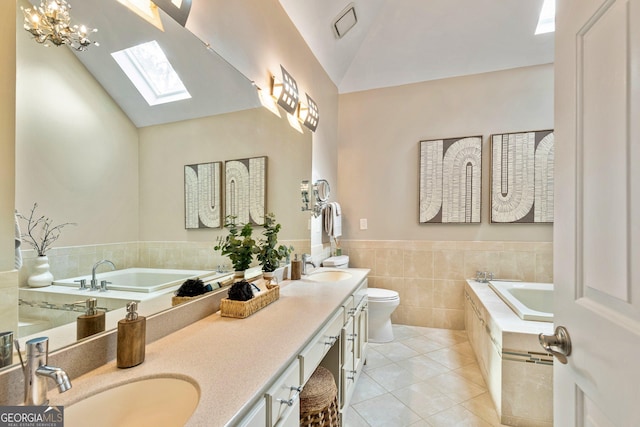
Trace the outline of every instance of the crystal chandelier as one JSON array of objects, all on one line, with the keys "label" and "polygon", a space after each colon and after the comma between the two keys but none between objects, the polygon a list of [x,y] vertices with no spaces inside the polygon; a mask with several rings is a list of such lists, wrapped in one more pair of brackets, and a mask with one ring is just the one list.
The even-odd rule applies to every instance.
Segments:
[{"label": "crystal chandelier", "polygon": [[57,46],[64,44],[78,51],[85,51],[90,44],[98,46],[98,42],[92,42],[87,36],[88,33],[97,32],[97,29],[89,29],[82,25],[80,26],[76,25],[70,26],[70,18],[69,11],[72,7],[64,0],[41,0],[40,6],[26,9],[20,7],[25,17],[24,25],[24,29],[33,35],[36,42],[49,46],[49,41]]}]

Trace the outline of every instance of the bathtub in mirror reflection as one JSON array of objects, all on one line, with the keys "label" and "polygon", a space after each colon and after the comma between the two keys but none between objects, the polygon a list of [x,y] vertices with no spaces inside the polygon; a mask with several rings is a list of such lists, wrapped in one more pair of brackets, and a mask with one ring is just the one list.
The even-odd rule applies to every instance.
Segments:
[{"label": "bathtub in mirror reflection", "polygon": [[505,281],[490,281],[489,286],[521,319],[526,320],[549,322],[553,322],[553,291],[554,285],[550,283],[518,282]]},{"label": "bathtub in mirror reflection", "polygon": [[97,281],[108,280],[113,282],[110,289],[104,292],[97,290],[81,290],[75,280],[86,279],[86,276],[55,281],[53,285],[42,288],[19,288],[20,303],[19,338],[25,338],[67,324],[74,323],[79,315],[83,314],[85,309],[84,301],[88,298],[97,298],[97,309],[109,313],[124,307],[131,301],[139,302],[141,307],[158,306],[161,310],[171,306],[171,297],[186,279],[200,278],[206,284],[211,284],[213,289],[218,289],[231,273],[199,270],[191,270],[136,268],[132,268],[95,274]]}]

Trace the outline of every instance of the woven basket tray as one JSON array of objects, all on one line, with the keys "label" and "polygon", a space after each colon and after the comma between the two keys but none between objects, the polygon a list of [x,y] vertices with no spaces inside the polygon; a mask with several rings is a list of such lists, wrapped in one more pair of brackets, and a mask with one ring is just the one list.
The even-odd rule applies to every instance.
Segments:
[{"label": "woven basket tray", "polygon": [[227,298],[222,298],[220,307],[221,316],[225,317],[240,318],[245,318],[249,316],[275,301],[279,299],[279,286],[267,283],[266,288],[268,289],[258,294],[253,298],[247,301],[241,301],[231,300]]}]

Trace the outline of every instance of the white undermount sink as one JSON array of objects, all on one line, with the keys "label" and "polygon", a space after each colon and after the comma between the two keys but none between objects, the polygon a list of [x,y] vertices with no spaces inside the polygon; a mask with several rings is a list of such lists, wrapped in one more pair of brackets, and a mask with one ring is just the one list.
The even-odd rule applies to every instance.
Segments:
[{"label": "white undermount sink", "polygon": [[176,426],[183,426],[191,416],[197,407],[200,396],[200,388],[194,380],[174,377],[154,377],[131,382],[107,389],[64,408],[64,427],[84,427],[88,426],[97,427],[161,426],[165,427]]},{"label": "white undermount sink", "polygon": [[320,282],[335,282],[345,280],[351,278],[352,274],[348,272],[344,271],[331,270],[327,271],[320,271],[314,272],[306,276],[305,279],[308,280]]}]

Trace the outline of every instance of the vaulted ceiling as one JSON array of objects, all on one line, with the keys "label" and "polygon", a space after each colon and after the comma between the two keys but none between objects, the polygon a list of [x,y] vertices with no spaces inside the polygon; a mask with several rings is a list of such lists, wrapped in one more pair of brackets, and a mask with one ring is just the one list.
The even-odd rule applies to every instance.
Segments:
[{"label": "vaulted ceiling", "polygon": [[[543,0],[285,0],[279,0],[300,33],[341,93],[384,87],[554,62],[554,33],[538,35],[534,33]],[[358,23],[339,40],[332,30],[333,20],[350,4],[354,4]]]}]

